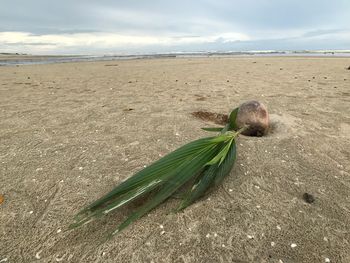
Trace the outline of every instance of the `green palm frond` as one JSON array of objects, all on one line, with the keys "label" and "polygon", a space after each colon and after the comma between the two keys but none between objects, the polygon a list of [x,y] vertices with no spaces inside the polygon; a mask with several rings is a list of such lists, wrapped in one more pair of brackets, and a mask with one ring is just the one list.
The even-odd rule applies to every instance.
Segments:
[{"label": "green palm frond", "polygon": [[159,191],[152,199],[147,202],[118,227],[117,231],[121,230],[140,217],[161,203],[173,194],[175,191],[189,180],[204,167],[209,159],[215,156],[219,146],[215,145],[198,154],[198,155],[191,159],[186,161],[175,170],[172,175],[169,179],[162,187]]},{"label": "green palm frond", "polygon": [[151,192],[155,194],[152,197],[126,219],[112,234],[119,232],[136,220],[157,206],[171,196],[182,186],[189,182],[192,182],[192,186],[181,203],[179,209],[183,209],[191,204],[203,195],[210,186],[214,184],[218,184],[230,171],[234,163],[236,154],[236,145],[235,140],[237,136],[241,131],[236,131],[235,122],[237,108],[230,113],[229,122],[225,127],[219,128],[209,128],[210,131],[221,131],[219,135],[200,139],[187,144],[170,153],[134,175],[114,188],[114,189],[101,198],[84,208],[76,215],[74,223],[69,226],[73,228],[86,224],[99,217],[107,214]]},{"label": "green palm frond", "polygon": [[236,144],[234,138],[231,143],[224,146],[223,149],[228,145],[231,145],[223,161],[219,163],[217,162],[211,165],[206,167],[201,176],[198,176],[196,181],[183,201],[177,210],[181,210],[185,208],[190,205],[203,195],[207,190],[209,188],[213,185],[217,185],[223,181],[224,177],[228,175],[234,164],[236,157]]},{"label": "green palm frond", "polygon": [[226,157],[218,169],[217,173],[214,180],[214,185],[219,185],[222,181],[230,172],[235,162],[236,158],[236,141],[234,140],[228,152]]},{"label": "green palm frond", "polygon": [[218,167],[219,167],[218,163],[213,165],[205,167],[207,168],[203,171],[202,175],[197,177],[195,182],[192,186],[188,193],[183,200],[177,210],[181,210],[185,208],[191,204],[196,200],[202,196],[205,192],[211,185],[217,173]]}]

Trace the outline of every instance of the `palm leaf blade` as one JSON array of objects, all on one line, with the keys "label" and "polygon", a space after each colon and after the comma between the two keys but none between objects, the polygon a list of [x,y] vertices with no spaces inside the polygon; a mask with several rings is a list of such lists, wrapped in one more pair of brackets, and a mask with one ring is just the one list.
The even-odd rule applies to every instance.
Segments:
[{"label": "palm leaf blade", "polygon": [[69,228],[73,228],[78,227],[91,221],[98,217],[111,212],[116,209],[128,204],[138,198],[150,192],[156,188],[159,184],[160,180],[156,181],[153,181],[149,183],[134,189],[120,196],[119,196],[109,203],[102,207],[99,207],[89,213],[85,214],[85,216],[77,217],[76,218],[75,223],[71,224]]},{"label": "palm leaf blade", "polygon": [[172,170],[179,165],[186,159],[196,155],[204,148],[209,145],[215,144],[218,142],[217,137],[209,137],[200,139],[185,145],[170,153],[134,175],[128,179],[117,186],[111,191],[104,196],[97,200],[92,203],[78,213],[78,216],[96,208],[104,204],[117,196],[125,193],[153,180],[155,178],[159,178],[161,171],[163,175],[167,173]]},{"label": "palm leaf blade", "polygon": [[191,204],[203,195],[205,192],[211,185],[214,180],[216,180],[218,185],[222,180],[230,171],[233,165],[235,157],[235,150],[236,146],[233,137],[229,142],[225,144],[217,155],[207,164],[211,164],[210,165],[197,180],[190,191],[185,199],[180,206],[178,210],[182,210]]},{"label": "palm leaf blade", "polygon": [[167,181],[156,195],[152,199],[147,202],[135,212],[128,217],[117,229],[113,234],[114,234],[122,230],[130,224],[148,212],[161,203],[169,197],[181,186],[189,180],[205,166],[208,161],[215,155],[218,150],[218,146],[214,146],[199,154],[192,159],[179,166],[173,176]]},{"label": "palm leaf blade", "polygon": [[216,176],[214,180],[214,183],[216,186],[220,184],[224,178],[228,175],[232,168],[236,159],[236,143],[234,139],[233,141],[229,151],[228,152],[226,157],[223,161],[221,165],[219,167]]},{"label": "palm leaf blade", "polygon": [[210,186],[213,181],[218,169],[218,164],[215,164],[208,167],[207,168],[194,184],[185,198],[177,210],[181,210],[185,208],[190,205],[204,194],[205,192]]},{"label": "palm leaf blade", "polygon": [[229,116],[229,130],[237,130],[238,128],[236,124],[236,120],[239,108],[234,108],[236,109],[232,110]]},{"label": "palm leaf blade", "polygon": [[223,129],[223,127],[205,127],[200,129],[203,129],[201,130],[212,132],[221,132]]}]

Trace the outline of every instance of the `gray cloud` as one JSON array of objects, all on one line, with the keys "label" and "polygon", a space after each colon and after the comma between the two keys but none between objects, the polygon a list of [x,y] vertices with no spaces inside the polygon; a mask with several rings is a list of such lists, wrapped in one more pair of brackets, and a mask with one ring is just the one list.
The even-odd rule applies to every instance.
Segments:
[{"label": "gray cloud", "polygon": [[[167,40],[172,39],[174,43],[163,44],[130,45],[130,50],[138,49],[146,51],[160,49],[214,49],[285,49],[325,49],[330,47],[339,49],[347,45],[350,50],[350,41],[348,19],[350,11],[350,1],[346,0],[293,0],[284,1],[276,0],[240,0],[236,1],[224,0],[210,0],[190,1],[186,0],[170,1],[161,0],[145,1],[131,0],[127,1],[115,0],[94,1],[88,0],[80,0],[70,1],[66,0],[54,1],[38,0],[34,1],[12,0],[3,0],[0,9],[0,32],[27,32],[34,36],[53,35],[71,35],[84,33],[93,35],[100,32],[129,36],[150,37],[159,37]],[[81,50],[95,52],[119,52],[123,47],[107,47],[103,43],[99,46],[86,46],[79,44],[71,46],[64,46],[65,50],[77,52]],[[178,39],[189,38],[208,38],[200,43],[179,43]],[[230,39],[229,34],[240,34],[249,38],[243,37],[241,42],[235,42]],[[4,39],[0,39],[0,49],[8,49],[4,43]],[[317,38],[328,39],[321,43],[317,43]],[[20,44],[26,40],[17,42],[18,48],[22,48]],[[48,44],[53,45],[53,43],[43,41],[44,45]],[[40,43],[30,43],[27,45],[39,45]]]}]

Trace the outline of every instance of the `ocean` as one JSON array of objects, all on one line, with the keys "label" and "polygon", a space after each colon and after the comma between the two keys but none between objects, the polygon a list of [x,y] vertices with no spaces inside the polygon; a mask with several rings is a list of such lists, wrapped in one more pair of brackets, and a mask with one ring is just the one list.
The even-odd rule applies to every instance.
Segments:
[{"label": "ocean", "polygon": [[199,52],[181,52],[158,54],[145,54],[123,55],[76,55],[56,56],[52,56],[13,54],[0,53],[0,66],[8,66],[41,64],[64,63],[74,62],[95,61],[111,61],[118,60],[141,59],[172,58],[179,58],[210,57],[233,57],[276,56],[322,57],[350,57],[350,51],[346,50],[347,51],[240,51],[218,52],[209,52],[205,51]]}]

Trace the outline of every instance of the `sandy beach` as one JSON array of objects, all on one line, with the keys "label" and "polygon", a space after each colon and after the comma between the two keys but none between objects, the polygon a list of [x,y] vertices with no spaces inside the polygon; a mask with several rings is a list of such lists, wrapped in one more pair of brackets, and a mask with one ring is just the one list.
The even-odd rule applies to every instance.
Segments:
[{"label": "sandy beach", "polygon": [[[274,262],[278,263],[305,262],[350,262],[350,69],[350,58],[258,57],[213,57],[202,58],[147,59],[0,67],[0,194],[4,199],[0,206],[0,262],[185,262]],[[79,209],[111,190],[114,186],[157,159],[191,140],[212,135],[199,128],[216,125],[210,121],[196,118],[191,114],[196,111],[206,111],[225,114],[241,103],[254,98],[267,106],[271,115],[271,132],[265,137],[240,137],[238,141],[238,159],[236,165],[220,187],[214,189],[198,202],[179,213],[171,213],[179,200],[172,198],[104,244],[105,237],[131,212],[133,207],[126,207],[108,216],[73,231],[67,231],[68,226]],[[302,198],[306,192],[314,197],[314,202],[308,203]]]}]

